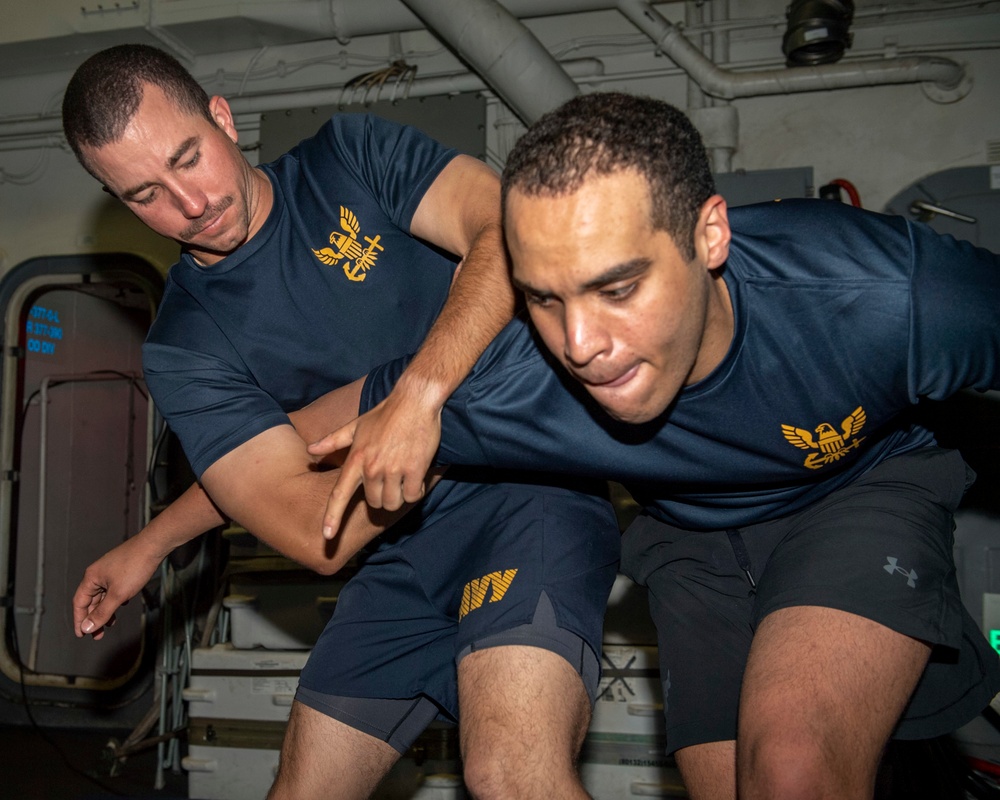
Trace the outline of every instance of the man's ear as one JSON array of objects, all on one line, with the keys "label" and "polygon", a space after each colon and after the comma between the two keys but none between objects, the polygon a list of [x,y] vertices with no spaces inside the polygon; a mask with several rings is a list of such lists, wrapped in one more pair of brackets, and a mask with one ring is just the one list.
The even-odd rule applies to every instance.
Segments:
[{"label": "man's ear", "polygon": [[727,205],[725,199],[717,194],[712,196],[702,204],[695,232],[696,257],[709,269],[715,269],[723,265],[728,258],[731,233],[728,221]]},{"label": "man's ear", "polygon": [[238,133],[236,129],[233,115],[230,107],[226,99],[218,95],[210,97],[209,106],[209,110],[212,118],[221,129],[225,132],[234,143],[238,141]]}]

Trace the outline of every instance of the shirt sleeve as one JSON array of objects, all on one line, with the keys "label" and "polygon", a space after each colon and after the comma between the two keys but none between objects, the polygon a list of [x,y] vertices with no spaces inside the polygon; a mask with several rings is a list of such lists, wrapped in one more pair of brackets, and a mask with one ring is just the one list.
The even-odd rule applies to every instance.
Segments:
[{"label": "shirt sleeve", "polygon": [[947,235],[940,235],[925,225],[910,222],[913,266],[912,271],[909,370],[909,389],[911,403],[923,397],[940,400],[966,388],[985,390],[1000,386],[1000,256]]},{"label": "shirt sleeve", "polygon": [[224,455],[267,429],[290,422],[288,416],[269,395],[258,387],[250,377],[235,370],[226,359],[176,346],[147,342],[142,349],[145,379],[157,408],[179,439],[192,468],[199,479],[207,468]]},{"label": "shirt sleeve", "polygon": [[398,228],[408,232],[412,218],[423,196],[447,164],[459,154],[457,150],[445,147],[413,126],[403,125],[369,114],[336,114],[315,140],[316,144],[330,149],[341,159],[345,168],[351,171],[362,184],[370,188],[373,196]]},{"label": "shirt sleeve", "polygon": [[[598,477],[602,471],[589,465],[589,449],[584,446],[567,449],[567,441],[578,443],[611,436],[602,431],[601,413],[580,385],[551,363],[543,346],[539,344],[525,317],[521,316],[513,319],[489,345],[468,376],[447,401],[442,413],[442,436],[437,458],[439,464],[476,465],[544,471],[569,471]],[[403,357],[370,371],[363,388],[360,409],[362,414],[387,396],[410,359]]]},{"label": "shirt sleeve", "polygon": [[[442,436],[435,462],[439,465],[490,465],[490,458],[478,433],[476,416],[470,413],[469,405],[475,394],[469,377],[450,397],[442,413]],[[358,413],[363,414],[387,397],[412,359],[412,354],[380,365],[369,372],[363,386]]]}]

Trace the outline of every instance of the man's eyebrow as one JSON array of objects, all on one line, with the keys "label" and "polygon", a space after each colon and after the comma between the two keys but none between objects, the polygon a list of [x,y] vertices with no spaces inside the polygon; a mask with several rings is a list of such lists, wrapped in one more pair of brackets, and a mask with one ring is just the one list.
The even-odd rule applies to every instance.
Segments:
[{"label": "man's eyebrow", "polygon": [[599,289],[609,284],[639,276],[648,270],[652,263],[649,257],[640,257],[616,265],[583,284],[582,289],[586,291]]},{"label": "man's eyebrow", "polygon": [[[182,142],[174,152],[167,160],[167,167],[173,169],[189,150],[199,142],[199,136],[192,136]],[[130,200],[150,186],[151,182],[145,182],[137,186],[123,192],[120,196],[122,200]]]},{"label": "man's eyebrow", "polygon": [[191,136],[183,142],[181,144],[175,151],[173,155],[169,158],[167,163],[168,167],[173,168],[189,150],[197,144],[199,140],[199,136]]},{"label": "man's eyebrow", "polygon": [[529,284],[512,275],[511,280],[516,289],[528,293],[535,295],[540,295],[544,293],[536,289]]},{"label": "man's eyebrow", "polygon": [[[580,288],[581,291],[591,291],[600,289],[609,284],[636,277],[646,272],[653,262],[647,256],[630,260],[614,266],[583,284]],[[536,288],[512,275],[511,280],[517,289],[537,297],[552,297],[554,293]]]}]

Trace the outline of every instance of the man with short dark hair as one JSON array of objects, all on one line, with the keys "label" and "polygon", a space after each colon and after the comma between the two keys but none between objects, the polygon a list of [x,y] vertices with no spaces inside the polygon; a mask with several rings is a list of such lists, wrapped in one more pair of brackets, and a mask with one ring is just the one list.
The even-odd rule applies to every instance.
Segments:
[{"label": "man with short dark hair", "polygon": [[[908,413],[921,398],[942,399],[960,390],[1000,388],[1000,257],[914,223],[822,201],[800,200],[730,209],[714,189],[701,139],[682,113],[659,101],[610,92],[577,98],[539,120],[515,146],[502,177],[505,232],[516,285],[524,292],[534,331],[516,319],[493,342],[445,407],[439,463],[509,465],[612,478],[623,482],[645,509],[623,539],[623,570],[647,587],[658,636],[668,741],[692,798],[871,798],[880,756],[889,737],[927,738],[950,732],[979,713],[1000,688],[999,660],[961,603],[952,554],[953,513],[974,476],[957,451],[944,450]],[[371,454],[361,445],[347,457],[324,524],[336,528],[343,497],[354,493]],[[406,361],[373,370],[364,386],[361,409],[379,400]],[[350,443],[349,426],[310,448],[315,454]],[[366,488],[370,503],[391,508],[377,484]]]},{"label": "man with short dark hair", "polygon": [[414,130],[365,115],[337,115],[316,134],[273,163],[253,168],[239,151],[232,113],[223,97],[209,97],[179,63],[155,48],[127,44],[95,54],[78,69],[65,92],[64,120],[67,136],[84,166],[149,227],[182,245],[144,349],[144,373],[155,403],[178,437],[200,482],[140,533],[89,567],[73,601],[77,634],[101,636],[116,607],[139,591],[171,548],[230,517],[284,554],[322,573],[332,573],[392,521],[392,530],[365,553],[301,674],[271,798],[367,797],[431,719],[462,717],[460,731],[466,783],[476,797],[586,797],[573,763],[586,731],[598,681],[603,612],[619,560],[617,522],[597,483],[524,482],[520,476],[485,470],[449,471],[405,517],[377,514],[358,502],[333,544],[319,536],[322,510],[337,471],[317,469],[304,444],[339,424],[323,397],[391,357],[421,348],[394,392],[360,423],[389,465],[386,491],[398,502],[421,500],[443,402],[511,314],[513,302],[500,238],[498,177],[482,163],[441,146]]}]

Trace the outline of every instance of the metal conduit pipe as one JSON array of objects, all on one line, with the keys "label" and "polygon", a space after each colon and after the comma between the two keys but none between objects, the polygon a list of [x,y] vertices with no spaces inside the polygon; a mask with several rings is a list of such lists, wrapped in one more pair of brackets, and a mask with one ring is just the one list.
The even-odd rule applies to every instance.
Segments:
[{"label": "metal conduit pipe", "polygon": [[40,426],[38,507],[37,511],[36,568],[32,629],[26,665],[29,670],[36,671],[42,621],[44,610],[45,583],[46,527],[46,518],[47,498],[46,493],[47,469],[48,391],[53,378],[47,375],[41,382],[39,398],[40,408]]},{"label": "metal conduit pipe", "polygon": [[[349,42],[353,37],[419,29],[423,27],[421,11],[403,0],[319,0],[291,3],[286,0],[276,0],[270,3],[240,3],[240,17],[272,24],[280,28],[301,30],[320,38],[334,38],[342,44]],[[614,0],[502,0],[501,5],[515,17],[525,18],[575,13],[586,11],[615,9]],[[463,13],[467,0],[443,3],[438,0],[434,11],[437,16],[450,16]],[[166,12],[170,11],[168,3],[160,15],[159,25],[166,25],[173,21]]]},{"label": "metal conduit pipe", "polygon": [[[121,31],[131,27],[138,16],[145,16],[144,28],[167,46],[185,56],[193,55],[185,44],[181,33],[171,33],[172,29],[223,19],[237,19],[264,24],[269,28],[311,39],[335,39],[345,45],[355,37],[421,29],[422,25],[417,16],[400,0],[259,0],[213,4],[173,2],[169,0],[148,0],[140,6],[117,8],[91,4],[61,21],[73,32],[90,34],[112,30]],[[522,19],[616,9],[616,0],[496,0],[511,13]],[[910,14],[928,10],[941,10],[940,6],[923,0],[915,5],[897,9],[883,5],[873,10],[856,12],[855,18],[893,14]],[[739,19],[732,27],[771,27],[783,23],[784,17]],[[459,6],[464,0],[451,0],[439,4],[443,6]],[[979,5],[967,1],[962,6]]]},{"label": "metal conduit pipe", "polygon": [[657,47],[690,75],[707,94],[724,99],[846,88],[920,82],[934,85],[938,96],[928,92],[931,99],[947,102],[958,98],[967,77],[962,66],[948,59],[916,56],[861,63],[851,62],[809,67],[787,68],[740,73],[722,69],[707,58],[670,23],[645,0],[617,0],[617,6],[621,13],[653,40]]},{"label": "metal conduit pipe", "polygon": [[31,637],[25,666],[32,671],[36,670],[38,657],[45,596],[45,578],[47,487],[48,411],[50,387],[63,383],[110,382],[126,381],[134,382],[141,377],[133,373],[124,373],[119,375],[93,374],[83,374],[49,375],[43,378],[40,384],[39,395],[40,418],[39,425],[39,465],[38,470],[36,566],[34,600]]},{"label": "metal conduit pipe", "polygon": [[438,0],[402,0],[406,5],[425,22],[428,28],[440,36],[451,49],[476,72],[525,124],[529,125],[544,113],[579,94],[579,89],[553,56],[519,20],[495,0],[464,0],[459,4],[443,4]]},{"label": "metal conduit pipe", "polygon": [[[184,42],[183,33],[173,32],[176,28],[208,22],[236,19],[263,25],[272,30],[308,39],[335,39],[345,45],[355,37],[416,30],[423,27],[419,17],[400,0],[257,0],[251,2],[203,3],[181,3],[168,0],[149,0],[124,7],[92,4],[70,12],[61,22],[73,32],[92,34],[112,30],[121,31],[135,26],[140,17],[144,17],[141,26],[170,50],[188,59],[195,55]],[[502,5],[516,17],[526,18],[615,9],[614,0],[502,0]],[[440,3],[442,13],[457,11],[466,0],[452,0]]]},{"label": "metal conduit pipe", "polygon": [[[261,113],[286,109],[339,104],[344,98],[344,87],[326,88],[268,93],[236,97],[229,100],[229,104],[236,113]],[[415,79],[409,87],[394,94],[394,89],[387,89],[378,97],[371,97],[372,101],[380,99],[385,100],[402,99],[406,97],[438,96],[487,90],[491,88],[479,76],[468,73],[456,74]],[[560,69],[568,76],[575,78],[586,78],[604,75],[604,64],[599,59],[587,58],[560,62]]]},{"label": "metal conduit pipe", "polygon": [[[244,95],[228,98],[234,113],[263,113],[281,110],[319,106],[337,105],[344,100],[344,86]],[[64,147],[65,141],[61,134],[61,118],[56,115],[39,118],[0,122],[0,152],[43,147]],[[469,73],[454,74],[415,79],[407,88],[397,91],[389,87],[379,97],[370,97],[370,101],[436,96],[482,91],[490,88],[480,77]],[[600,77],[604,74],[604,63],[595,57],[560,62],[560,68],[568,75],[574,78]]]},{"label": "metal conduit pipe", "polygon": [[[576,84],[552,55],[517,18],[495,0],[468,0],[446,7],[436,0],[403,0],[428,27],[437,33],[452,50],[476,71],[486,85],[511,107],[522,121],[528,125],[544,113],[579,93]],[[52,127],[51,118],[5,123],[1,135],[6,138],[44,135],[59,131],[59,126]],[[426,79],[420,88],[427,94],[444,94],[461,90]],[[339,102],[328,98],[323,101],[305,101],[305,105]],[[239,110],[266,110],[262,107],[247,107]],[[288,93],[301,98],[304,93]],[[256,13],[260,19],[262,11],[258,8]],[[463,78],[449,79],[460,83]],[[315,9],[315,4],[308,4],[308,8]],[[329,35],[338,35],[331,29]]]}]

